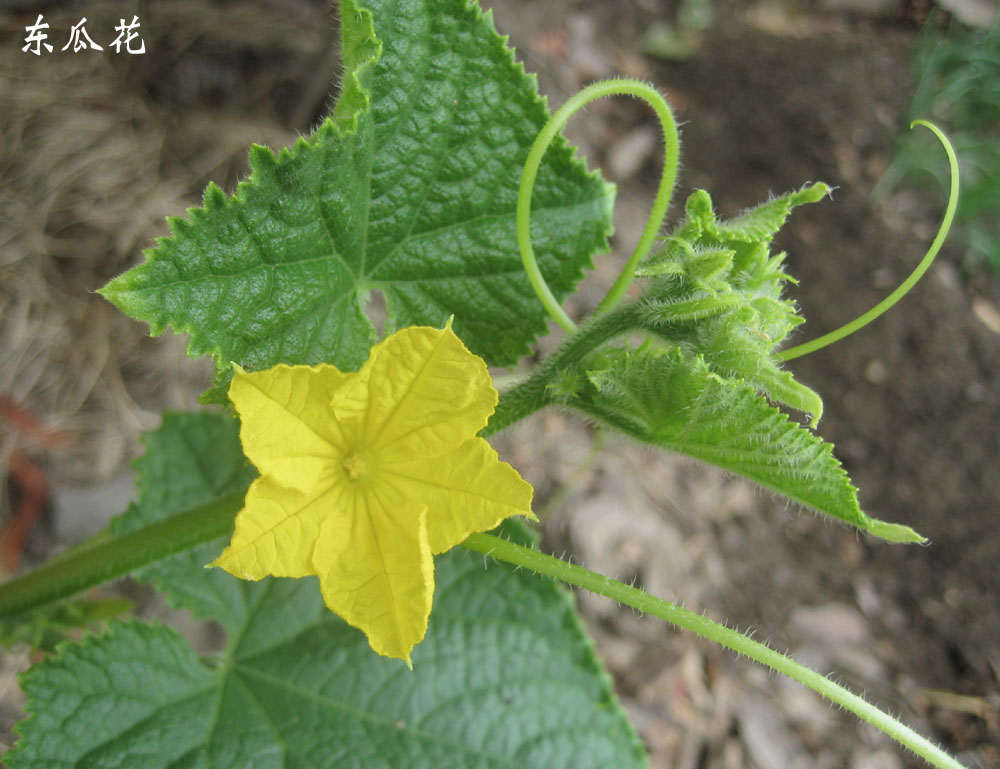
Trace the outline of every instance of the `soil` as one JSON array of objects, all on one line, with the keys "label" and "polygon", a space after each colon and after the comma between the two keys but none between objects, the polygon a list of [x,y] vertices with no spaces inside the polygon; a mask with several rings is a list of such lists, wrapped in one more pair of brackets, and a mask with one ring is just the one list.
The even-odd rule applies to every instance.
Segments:
[{"label": "soil", "polygon": [[[834,443],[870,515],[912,526],[930,539],[928,546],[891,546],[825,522],[707,466],[601,437],[605,452],[593,455],[594,431],[565,414],[543,414],[501,438],[502,453],[534,482],[546,519],[546,547],[742,628],[753,627],[769,641],[861,690],[975,766],[1000,766],[1000,399],[1000,332],[988,322],[1000,304],[1000,281],[962,272],[958,250],[946,247],[941,260],[898,307],[859,334],[789,365],[825,398],[820,433]],[[906,116],[917,27],[913,4],[898,3],[881,16],[838,10],[853,3],[712,3],[715,19],[682,62],[643,55],[641,41],[655,23],[676,18],[676,3],[645,0],[616,3],[494,0],[495,19],[554,106],[593,78],[621,74],[648,79],[665,91],[683,123],[683,170],[673,210],[694,187],[705,187],[726,215],[815,179],[838,187],[832,200],[797,210],[780,240],[805,318],[802,340],[835,328],[874,305],[910,272],[933,235],[942,205],[932,192],[906,189],[873,200],[873,188],[889,164]],[[335,35],[317,34],[323,3],[228,3],[227,10],[258,14],[263,32],[228,41],[224,26],[207,32],[194,4],[176,3],[170,35],[141,62],[91,73],[128,102],[129,130],[159,131],[156,160],[146,171],[163,207],[151,220],[195,203],[208,174],[230,189],[248,141],[267,136],[276,144],[306,130],[328,102],[314,73],[336,70]],[[923,765],[865,726],[717,649],[583,594],[581,606],[620,691],[658,767],[906,767]],[[68,414],[48,389],[24,386],[13,367],[0,388],[51,425],[115,431],[118,442],[98,474],[71,451],[38,457],[55,485],[102,482],[136,453],[136,435],[165,405],[193,408],[198,382],[176,344],[138,341],[143,330],[109,319],[119,351],[54,357],[74,382],[99,357],[97,384]],[[603,257],[570,308],[578,314],[597,302],[642,226],[658,175],[655,123],[641,104],[616,100],[595,105],[570,125],[569,137],[619,185],[616,254]],[[86,247],[32,277],[67,303],[133,261],[162,225],[143,220],[123,242],[121,219],[69,228],[27,218],[15,234],[26,251],[73,237]],[[221,145],[203,127],[215,120],[258,135]],[[0,326],[4,368],[26,358],[8,326]],[[28,558],[64,545],[52,524],[35,537]],[[9,730],[17,700],[8,692],[1,727]],[[26,177],[6,160],[12,190]],[[297,25],[311,33],[307,43],[292,43]],[[12,31],[34,19],[27,20],[4,18]],[[100,396],[120,385],[123,397]],[[7,259],[0,270],[21,269]]]}]

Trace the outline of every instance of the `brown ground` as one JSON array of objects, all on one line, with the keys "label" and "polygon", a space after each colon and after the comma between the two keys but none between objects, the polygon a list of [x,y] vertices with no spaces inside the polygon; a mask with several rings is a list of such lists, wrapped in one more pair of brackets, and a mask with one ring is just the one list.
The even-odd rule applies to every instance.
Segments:
[{"label": "brown ground", "polygon": [[[553,498],[546,527],[547,545],[593,567],[746,628],[858,689],[976,765],[1000,765],[1000,546],[999,329],[994,325],[1000,294],[996,280],[962,278],[949,253],[902,305],[861,334],[791,365],[827,402],[821,433],[836,444],[870,514],[910,524],[933,540],[928,547],[888,546],[817,519],[706,466],[607,440],[598,459],[588,455],[591,432],[564,415],[544,414],[502,438],[504,456],[527,471],[542,500]],[[141,329],[88,292],[134,261],[162,226],[162,218],[196,202],[208,178],[232,188],[251,140],[282,146],[306,129],[325,103],[333,36],[322,2],[197,4],[178,0],[140,13],[149,51],[143,58],[100,54],[26,59],[17,38],[38,12],[0,15],[0,205],[0,390],[52,425],[80,436],[73,446],[45,449],[6,430],[0,449],[20,448],[43,464],[57,492],[111,478],[136,451],[135,437],[166,406],[192,408],[206,368],[183,360],[176,340],[145,341]],[[906,14],[874,18],[835,10],[850,3],[756,3],[749,10],[716,0],[716,20],[689,60],[670,64],[641,54],[639,40],[655,21],[672,18],[673,3],[644,0],[610,3],[495,0],[496,20],[555,105],[594,76],[624,74],[650,79],[668,93],[684,125],[682,197],[694,186],[706,186],[726,213],[818,178],[839,187],[834,199],[797,212],[783,237],[807,323],[802,339],[835,327],[873,305],[907,274],[934,232],[939,203],[906,191],[875,204],[868,195],[890,158],[907,103],[915,26]],[[922,765],[874,732],[791,685],[660,624],[581,595],[590,626],[658,767],[897,767]],[[657,175],[655,128],[641,105],[609,101],[576,118],[569,133],[620,184],[619,251],[637,238]],[[70,527],[59,505],[30,545],[29,559],[66,544]],[[604,257],[576,306],[595,303],[615,271],[615,257]],[[9,730],[18,700],[13,680],[4,672],[3,730]],[[73,7],[45,11],[54,31],[67,29],[82,15]],[[88,29],[97,30],[117,5],[87,3]],[[6,671],[24,662],[8,657]]]}]

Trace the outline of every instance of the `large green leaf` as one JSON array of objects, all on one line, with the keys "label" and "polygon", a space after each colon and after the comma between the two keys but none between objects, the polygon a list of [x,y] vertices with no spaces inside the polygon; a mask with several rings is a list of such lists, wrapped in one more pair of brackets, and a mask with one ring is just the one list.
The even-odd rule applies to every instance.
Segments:
[{"label": "large green leaf", "polygon": [[[460,548],[437,558],[435,603],[426,639],[414,651],[412,672],[399,661],[375,656],[361,633],[342,622],[324,606],[314,578],[244,583],[218,570],[205,570],[183,553],[147,571],[178,605],[208,612],[228,603],[219,616],[229,635],[228,647],[218,660],[200,661],[179,634],[159,624],[116,623],[109,634],[62,646],[57,656],[35,666],[22,680],[32,716],[18,727],[23,738],[4,759],[12,769],[67,769],[85,766],[163,768],[412,769],[644,767],[645,757],[582,630],[567,591],[532,574],[497,564]],[[232,419],[221,414],[169,415],[162,428],[146,440],[147,453],[140,465],[140,500],[117,525],[127,528],[167,517],[175,503],[200,501],[228,486],[190,469],[204,462],[234,482],[247,480]],[[223,541],[205,546],[202,564],[219,553]],[[504,533],[525,542],[524,531],[512,526]]]},{"label": "large green leaf", "polygon": [[863,513],[858,504],[857,492],[829,444],[773,406],[748,383],[720,377],[702,357],[691,358],[677,347],[666,351],[647,348],[603,352],[598,370],[589,373],[589,384],[566,402],[642,441],[710,462],[754,481],[809,507],[891,541],[918,542],[924,539],[908,527],[876,520]]},{"label": "large green leaf", "polygon": [[[522,270],[515,234],[515,201],[523,161],[548,112],[534,84],[493,29],[491,17],[466,0],[344,0],[341,5],[345,72],[341,98],[331,117],[311,136],[277,154],[258,146],[249,153],[253,172],[230,199],[212,184],[205,192],[204,208],[190,210],[188,220],[170,219],[172,235],[147,252],[145,262],[109,283],[101,292],[126,313],[149,324],[154,335],[169,327],[190,334],[189,355],[213,354],[218,365],[216,386],[205,397],[224,402],[231,361],[257,370],[281,363],[331,363],[350,370],[363,363],[376,332],[361,310],[368,292],[381,289],[391,312],[387,330],[416,324],[439,325],[454,314],[454,329],[472,350],[494,364],[512,364],[545,328],[545,315]],[[549,149],[535,189],[532,228],[541,269],[554,293],[561,299],[571,291],[609,235],[613,189],[587,171],[560,139]]]}]

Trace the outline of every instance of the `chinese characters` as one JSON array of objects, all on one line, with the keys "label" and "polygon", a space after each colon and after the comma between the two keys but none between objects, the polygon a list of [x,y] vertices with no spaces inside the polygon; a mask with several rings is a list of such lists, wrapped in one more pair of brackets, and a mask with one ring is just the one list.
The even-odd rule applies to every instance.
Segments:
[{"label": "chinese characters", "polygon": [[145,43],[140,39],[140,47],[133,51],[132,41],[139,37],[137,32],[132,31],[139,27],[138,16],[133,16],[132,22],[126,26],[124,19],[120,19],[120,24],[114,28],[119,32],[118,37],[111,44],[115,49],[117,54],[121,52],[121,46],[125,44],[127,53],[132,54],[141,54],[145,53]]},{"label": "chinese characters", "polygon": [[[78,52],[89,47],[96,50],[103,50],[102,46],[98,45],[91,39],[84,26],[87,20],[84,16],[79,23],[72,27],[70,35],[70,39],[67,43],[61,50],[67,50],[72,43],[73,47],[73,52]],[[82,36],[86,41],[81,40]]]},{"label": "chinese characters", "polygon": [[[109,44],[118,54],[124,49],[126,53],[134,55],[145,53],[145,43],[136,30],[140,27],[139,19],[135,15],[129,24],[123,18],[114,29],[119,35]],[[43,15],[39,14],[34,24],[25,27],[27,34],[21,51],[39,56],[43,53],[43,48],[50,54],[53,50],[53,46],[45,41],[50,37],[46,31],[50,25],[43,21]],[[93,41],[85,26],[88,19],[83,18],[71,28],[68,41],[60,50],[64,51],[71,50],[75,53],[89,49],[103,51],[105,47]]]}]

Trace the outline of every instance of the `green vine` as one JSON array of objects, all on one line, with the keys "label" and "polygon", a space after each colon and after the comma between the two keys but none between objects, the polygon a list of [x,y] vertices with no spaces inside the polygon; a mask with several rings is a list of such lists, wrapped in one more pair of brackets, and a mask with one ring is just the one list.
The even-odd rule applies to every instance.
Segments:
[{"label": "green vine", "polygon": [[242,506],[245,494],[244,490],[199,506],[133,532],[115,537],[105,531],[50,560],[36,569],[6,582],[0,592],[0,620],[41,607],[129,573],[141,567],[212,540],[230,531],[234,517]]},{"label": "green vine", "polygon": [[839,684],[771,648],[721,624],[640,590],[566,561],[488,534],[473,534],[463,544],[466,548],[607,597],[644,613],[653,615],[747,657],[799,682],[871,724],[934,765],[943,769],[964,769],[962,764],[907,726]]}]

